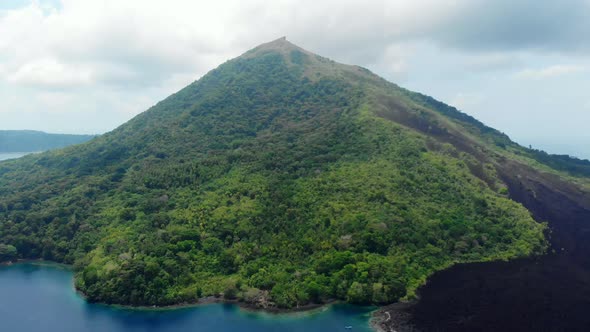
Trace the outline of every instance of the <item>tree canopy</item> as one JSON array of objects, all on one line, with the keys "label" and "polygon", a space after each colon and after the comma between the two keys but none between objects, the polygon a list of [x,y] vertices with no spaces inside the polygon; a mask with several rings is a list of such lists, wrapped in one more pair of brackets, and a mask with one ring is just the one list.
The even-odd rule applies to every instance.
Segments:
[{"label": "tree canopy", "polygon": [[[114,131],[81,145],[0,163],[0,241],[16,248],[20,258],[39,258],[74,264],[77,287],[93,301],[138,305],[164,305],[196,301],[199,297],[213,295],[287,308],[336,298],[352,303],[381,304],[414,297],[416,290],[432,273],[456,263],[514,258],[542,253],[546,248],[545,225],[534,221],[527,209],[508,198],[505,185],[496,173],[493,160],[481,157],[498,153],[495,145],[487,150],[485,133],[477,141],[470,137],[479,127],[461,129],[463,118],[447,115],[410,97],[406,91],[358,67],[341,65],[288,44],[270,43],[226,63]],[[445,140],[455,129],[465,133],[461,141]]]}]

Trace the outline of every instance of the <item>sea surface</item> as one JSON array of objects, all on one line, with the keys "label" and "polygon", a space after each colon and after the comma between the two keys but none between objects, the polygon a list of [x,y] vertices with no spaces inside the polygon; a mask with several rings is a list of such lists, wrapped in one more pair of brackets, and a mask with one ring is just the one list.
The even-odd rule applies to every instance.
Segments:
[{"label": "sea surface", "polygon": [[0,152],[0,161],[4,160],[11,159],[19,158],[23,156],[32,153],[30,152],[18,152],[4,153]]},{"label": "sea surface", "polygon": [[0,331],[22,332],[53,331],[68,332],[103,331],[107,332],[130,331],[134,332],[195,331],[201,332],[214,331],[251,332],[282,331],[322,332],[337,331],[370,331],[369,320],[373,308],[344,305],[334,305],[309,312],[282,314],[275,314],[248,311],[230,304],[214,304],[177,309],[155,310],[120,308],[97,304],[90,304],[74,291],[73,286],[72,272],[67,268],[56,265],[42,265],[26,263],[9,266],[0,266]]}]

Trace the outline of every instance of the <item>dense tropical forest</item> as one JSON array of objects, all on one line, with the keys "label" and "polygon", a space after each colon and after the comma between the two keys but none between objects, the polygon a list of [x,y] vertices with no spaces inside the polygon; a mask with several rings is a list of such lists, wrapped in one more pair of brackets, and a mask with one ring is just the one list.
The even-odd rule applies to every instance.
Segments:
[{"label": "dense tropical forest", "polygon": [[546,225],[535,221],[528,210],[511,199],[502,173],[508,161],[530,165],[559,176],[575,177],[588,166],[563,159],[554,159],[520,147],[504,135],[431,98],[402,89],[359,67],[343,65],[303,50],[282,39],[254,49],[228,62],[120,127],[85,144],[0,163],[0,259],[37,258],[73,264],[76,272],[75,285],[93,301],[137,305],[167,305],[193,302],[210,295],[249,302],[264,307],[289,308],[336,299],[352,303],[382,304],[415,297],[416,289],[435,272],[460,262],[503,260],[540,254],[547,250]]},{"label": "dense tropical forest", "polygon": [[0,152],[36,152],[65,147],[70,145],[83,143],[91,139],[96,136],[90,135],[53,134],[50,134],[38,131],[24,130],[0,130]]}]

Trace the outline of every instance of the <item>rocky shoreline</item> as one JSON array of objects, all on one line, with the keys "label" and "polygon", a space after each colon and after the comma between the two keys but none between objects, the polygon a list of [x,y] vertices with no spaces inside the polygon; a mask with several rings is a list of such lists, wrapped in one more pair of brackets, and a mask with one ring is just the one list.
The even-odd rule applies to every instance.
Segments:
[{"label": "rocky shoreline", "polygon": [[415,300],[411,302],[400,302],[385,306],[380,308],[373,313],[373,316],[370,321],[370,325],[372,329],[378,332],[417,332],[421,331],[412,324],[411,319],[411,308],[416,304]]}]

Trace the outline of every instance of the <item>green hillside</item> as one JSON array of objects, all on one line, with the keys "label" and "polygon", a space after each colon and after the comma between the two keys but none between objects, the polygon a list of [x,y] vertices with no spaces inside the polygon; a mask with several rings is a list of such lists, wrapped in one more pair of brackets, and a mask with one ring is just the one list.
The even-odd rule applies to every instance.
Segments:
[{"label": "green hillside", "polygon": [[93,135],[81,135],[59,134],[51,134],[38,131],[24,130],[0,130],[0,153],[5,152],[36,152],[65,147],[70,145],[82,143],[88,141],[94,137]]},{"label": "green hillside", "polygon": [[120,127],[85,144],[0,163],[0,243],[15,247],[19,258],[38,258],[75,264],[77,287],[93,301],[138,305],[164,305],[197,301],[200,297],[223,294],[228,299],[238,298],[262,306],[292,307],[336,298],[353,303],[381,304],[414,297],[416,288],[432,273],[455,263],[515,258],[543,253],[548,246],[543,233],[546,226],[533,220],[529,211],[509,198],[504,176],[508,165],[524,165],[565,177],[578,176],[543,162],[499,132],[431,98],[402,89],[357,66],[342,65],[299,48],[282,39],[258,47],[226,63]]}]

